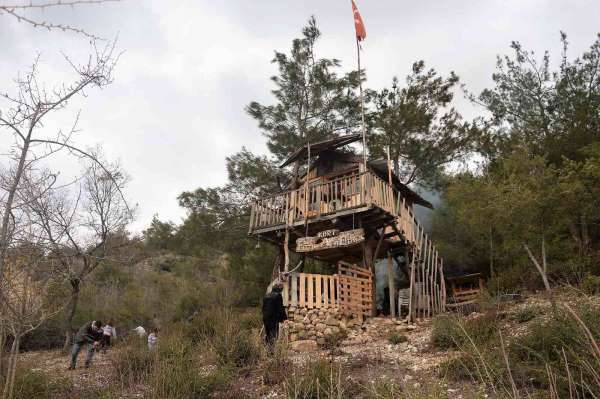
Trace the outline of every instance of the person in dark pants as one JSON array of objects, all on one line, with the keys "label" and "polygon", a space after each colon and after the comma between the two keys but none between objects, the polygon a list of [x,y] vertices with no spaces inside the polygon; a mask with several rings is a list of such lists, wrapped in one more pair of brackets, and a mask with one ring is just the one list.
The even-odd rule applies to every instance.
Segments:
[{"label": "person in dark pants", "polygon": [[70,371],[75,369],[77,358],[83,346],[87,346],[87,351],[85,363],[85,367],[89,368],[95,349],[99,346],[102,339],[103,331],[102,327],[103,323],[100,321],[93,321],[87,323],[81,327],[75,336],[71,354],[71,362],[69,367]]},{"label": "person in dark pants", "polygon": [[283,299],[281,294],[283,287],[281,284],[275,284],[270,292],[263,298],[262,311],[263,321],[266,335],[265,337],[267,345],[272,348],[278,337],[279,329],[279,323],[288,319],[283,304]]}]

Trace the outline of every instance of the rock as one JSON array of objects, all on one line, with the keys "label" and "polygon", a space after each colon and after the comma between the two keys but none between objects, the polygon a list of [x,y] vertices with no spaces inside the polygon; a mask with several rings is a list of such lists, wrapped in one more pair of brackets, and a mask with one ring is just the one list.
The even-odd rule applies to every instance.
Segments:
[{"label": "rock", "polygon": [[311,320],[310,320],[309,316],[305,316],[302,321],[305,324],[310,324]]},{"label": "rock", "polygon": [[339,321],[333,317],[332,316],[328,316],[325,321],[325,324],[329,326],[337,326],[339,325]]},{"label": "rock", "polygon": [[327,327],[327,325],[326,324],[321,322],[322,323],[318,323],[316,326],[317,331],[324,331]]},{"label": "rock", "polygon": [[290,342],[293,342],[298,340],[298,334],[290,334],[289,338]]},{"label": "rock", "polygon": [[307,314],[308,310],[305,308],[300,308],[300,314],[304,316],[305,315]]},{"label": "rock", "polygon": [[298,332],[298,340],[304,340],[306,339],[308,335],[306,331],[304,330],[302,330]]},{"label": "rock", "polygon": [[317,349],[317,342],[314,340],[308,340],[304,339],[306,340],[299,340],[291,343],[291,349],[298,352],[307,352],[316,351]]},{"label": "rock", "polygon": [[316,341],[317,343],[317,344],[321,346],[325,344],[325,339],[323,337],[319,337],[319,339],[318,337]]},{"label": "rock", "polygon": [[324,330],[324,334],[326,335],[330,335],[334,332],[333,331],[331,327],[328,327]]}]

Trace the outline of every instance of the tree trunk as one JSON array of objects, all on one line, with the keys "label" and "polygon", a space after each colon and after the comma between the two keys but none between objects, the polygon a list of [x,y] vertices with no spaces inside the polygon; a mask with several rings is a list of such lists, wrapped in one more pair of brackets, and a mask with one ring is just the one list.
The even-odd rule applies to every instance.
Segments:
[{"label": "tree trunk", "polygon": [[587,221],[582,217],[580,217],[580,222],[579,224],[573,221],[570,222],[568,227],[572,237],[576,243],[578,247],[580,256],[584,256],[587,255],[591,241],[589,236],[588,227]]},{"label": "tree trunk", "polygon": [[14,391],[14,386],[16,375],[17,362],[18,358],[20,342],[20,335],[16,334],[11,348],[4,386],[2,399],[12,399]]},{"label": "tree trunk", "polygon": [[490,267],[489,265],[490,271],[490,277],[494,277],[494,266],[493,247],[493,233],[491,225],[490,227],[490,231],[489,244],[490,254],[489,261]]},{"label": "tree trunk", "polygon": [[65,342],[63,347],[63,351],[67,351],[69,346],[71,343],[71,339],[73,328],[73,320],[77,309],[79,297],[80,287],[80,279],[71,279],[71,285],[72,289],[71,298],[69,306],[69,312],[67,316],[66,324],[65,337]]},{"label": "tree trunk", "polygon": [[15,176],[9,187],[7,196],[3,211],[2,219],[2,223],[0,227],[0,281],[3,281],[4,271],[4,264],[7,250],[8,250],[9,225],[11,212],[18,187],[25,168],[25,162],[27,157],[31,136],[33,126],[32,126],[23,144],[18,164],[15,172]]},{"label": "tree trunk", "polygon": [[0,321],[0,380],[2,379],[3,371],[4,347],[5,345],[5,330],[4,323]]}]

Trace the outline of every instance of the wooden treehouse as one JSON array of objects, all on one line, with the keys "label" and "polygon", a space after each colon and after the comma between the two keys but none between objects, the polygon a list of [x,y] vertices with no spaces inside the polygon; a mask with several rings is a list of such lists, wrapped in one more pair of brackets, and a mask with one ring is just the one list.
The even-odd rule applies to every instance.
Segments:
[{"label": "wooden treehouse", "polygon": [[[249,234],[273,243],[281,249],[283,261],[277,266],[279,278],[284,284],[284,301],[287,306],[313,308],[334,308],[362,319],[375,315],[375,264],[386,265],[388,276],[388,301],[391,316],[399,315],[405,307],[409,319],[432,316],[444,310],[446,301],[442,260],[436,248],[414,216],[413,206],[433,208],[431,204],[404,184],[392,173],[386,160],[375,160],[364,163],[363,158],[343,147],[362,138],[360,134],[344,136],[305,146],[295,151],[280,167],[285,167],[297,163],[304,166],[289,190],[252,202]],[[337,274],[331,275],[306,274],[290,265],[290,251],[337,266]],[[403,283],[392,273],[395,264],[396,273],[401,275]]]}]

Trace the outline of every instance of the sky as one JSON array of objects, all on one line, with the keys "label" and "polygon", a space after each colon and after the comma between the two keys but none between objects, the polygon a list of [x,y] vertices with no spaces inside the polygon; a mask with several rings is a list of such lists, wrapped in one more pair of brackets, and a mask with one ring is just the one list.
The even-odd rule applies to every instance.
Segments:
[{"label": "sky", "polygon": [[[101,90],[91,89],[71,103],[68,109],[52,116],[44,126],[49,132],[70,126],[77,112],[81,111],[75,143],[83,147],[101,145],[107,158],[119,161],[132,179],[126,191],[130,201],[138,205],[137,217],[131,228],[138,233],[147,227],[153,216],[179,223],[185,215],[175,199],[183,191],[223,184],[226,180],[225,158],[245,147],[257,153],[267,153],[265,142],[255,121],[244,112],[245,106],[252,101],[271,103],[273,85],[269,78],[277,72],[271,61],[275,50],[287,52],[309,17],[314,15],[323,34],[316,51],[320,57],[341,59],[343,72],[356,68],[356,50],[350,0],[211,0],[124,0],[96,5],[83,5],[29,12],[28,17],[75,26],[100,37],[117,38],[117,49],[122,52],[116,69],[114,83]],[[367,38],[363,45],[362,62],[367,74],[367,86],[376,90],[390,85],[393,75],[403,79],[409,72],[413,62],[421,59],[444,75],[454,70],[468,90],[477,93],[491,85],[497,55],[510,54],[510,42],[517,41],[540,56],[548,49],[555,62],[560,56],[560,31],[567,32],[570,45],[569,55],[574,58],[590,47],[599,30],[600,4],[597,0],[356,0],[367,29]],[[74,78],[62,54],[83,62],[91,50],[89,39],[75,33],[37,29],[8,15],[0,14],[0,91],[14,92],[13,78],[28,69],[36,55],[41,57],[40,69],[44,82],[50,87]],[[457,92],[455,106],[467,120],[483,113]],[[77,175],[77,168],[64,161],[63,176]],[[0,131],[0,147],[6,147],[11,139],[9,133]],[[8,0],[0,0],[0,5],[10,4]]]}]

